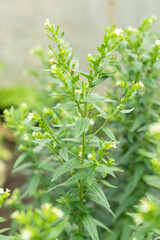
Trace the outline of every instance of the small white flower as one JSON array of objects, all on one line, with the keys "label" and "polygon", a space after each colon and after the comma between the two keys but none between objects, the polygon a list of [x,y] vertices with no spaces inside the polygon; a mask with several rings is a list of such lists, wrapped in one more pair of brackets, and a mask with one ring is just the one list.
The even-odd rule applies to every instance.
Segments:
[{"label": "small white flower", "polygon": [[128,31],[133,31],[133,27],[132,26],[128,26],[127,30],[128,28]]},{"label": "small white flower", "polygon": [[47,17],[44,24],[46,26],[50,24],[49,19]]},{"label": "small white flower", "polygon": [[118,36],[122,34],[123,33],[122,29],[118,28],[117,27],[114,31],[114,33]]},{"label": "small white flower", "polygon": [[41,207],[41,209],[44,209],[42,210],[46,209],[50,209],[51,205],[50,203],[44,203]]},{"label": "small white flower", "polygon": [[90,54],[92,53],[88,54],[88,56],[90,59],[92,55]]},{"label": "small white flower", "polygon": [[156,40],[155,43],[156,46],[160,46],[160,40]]},{"label": "small white flower", "polygon": [[118,148],[116,146],[116,142],[111,143],[113,144],[113,148]]},{"label": "small white flower", "polygon": [[147,202],[143,202],[140,206],[140,211],[144,213],[148,213],[149,212],[151,208],[149,203],[146,201]]},{"label": "small white flower", "polygon": [[93,157],[91,153],[89,153],[88,156],[88,158],[92,158]]},{"label": "small white flower", "polygon": [[149,128],[149,132],[152,134],[155,134],[160,133],[160,122],[156,122],[152,124],[151,124]]},{"label": "small white flower", "polygon": [[6,187],[6,192],[11,192],[11,190],[7,188]]},{"label": "small white flower", "polygon": [[140,80],[139,85],[142,87],[144,87],[144,85]]},{"label": "small white flower", "polygon": [[31,120],[33,119],[33,113],[29,113],[28,115],[28,119]]},{"label": "small white flower", "polygon": [[136,214],[136,216],[134,218],[135,223],[138,225],[142,223],[143,222],[143,218],[142,215],[138,214]]},{"label": "small white flower", "polygon": [[131,239],[133,240],[137,240],[137,238],[135,237],[133,238]]},{"label": "small white flower", "polygon": [[3,194],[5,192],[3,188],[0,188],[0,194]]},{"label": "small white flower", "polygon": [[24,134],[24,140],[27,141],[29,140],[29,138],[27,134]]},{"label": "small white flower", "polygon": [[32,134],[33,137],[34,135],[34,138],[37,134],[37,132],[35,130]]},{"label": "small white flower", "polygon": [[21,105],[23,108],[27,108],[27,104],[26,103],[22,103]]},{"label": "small white flower", "polygon": [[63,211],[55,207],[53,207],[52,210],[52,212],[56,214],[58,216],[56,217],[62,218],[64,215]]},{"label": "small white flower", "polygon": [[24,229],[23,231],[22,229],[21,235],[21,239],[26,240],[30,240],[32,236],[32,234],[30,230]]},{"label": "small white flower", "polygon": [[93,127],[94,123],[94,122],[91,118],[90,122],[90,126],[91,124]]},{"label": "small white flower", "polygon": [[136,33],[138,32],[138,29],[134,28],[131,26],[130,26],[126,29],[131,32]]},{"label": "small white flower", "polygon": [[18,214],[19,216],[19,211],[17,210],[13,212],[10,217],[13,219],[17,218]]},{"label": "small white flower", "polygon": [[48,109],[46,107],[43,109],[43,113],[47,113]]},{"label": "small white flower", "polygon": [[80,89],[76,89],[75,92],[75,93],[79,93],[80,95],[81,91]]}]

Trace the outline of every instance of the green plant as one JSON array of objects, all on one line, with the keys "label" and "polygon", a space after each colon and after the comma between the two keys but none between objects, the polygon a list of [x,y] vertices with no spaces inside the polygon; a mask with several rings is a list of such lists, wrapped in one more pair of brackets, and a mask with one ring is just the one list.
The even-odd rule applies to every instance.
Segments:
[{"label": "green plant", "polygon": [[[4,202],[4,200],[10,196],[10,190],[8,189],[6,189],[6,191],[2,188],[0,188],[0,208],[1,208]],[[0,238],[2,240],[15,240],[15,238],[10,236],[5,236],[2,234],[1,233],[3,233],[8,230],[10,229],[8,228],[4,228],[6,229],[0,229]],[[0,217],[0,223],[4,222],[5,220],[4,218]]]},{"label": "green plant", "polygon": [[[114,181],[114,184],[118,185],[118,189],[110,191],[106,191],[110,197],[110,201],[113,203],[112,207],[115,211],[116,218],[112,221],[111,225],[114,235],[108,237],[111,240],[128,240],[132,231],[130,227],[131,222],[126,213],[127,212],[135,211],[133,207],[135,205],[147,194],[149,187],[146,183],[146,179],[145,175],[155,177],[151,166],[159,162],[159,149],[157,145],[160,140],[151,138],[150,125],[159,120],[160,107],[159,96],[160,89],[159,78],[160,47],[159,34],[154,28],[153,24],[157,18],[153,17],[149,17],[143,21],[140,27],[136,29],[132,27],[124,28],[124,39],[116,50],[119,60],[111,65],[109,69],[116,72],[111,78],[111,84],[116,85],[110,93],[107,93],[107,97],[117,100],[117,96],[122,95],[123,96],[130,83],[142,81],[144,85],[144,89],[135,96],[134,101],[127,103],[126,105],[129,110],[120,112],[123,113],[130,113],[128,114],[117,114],[114,122],[109,126],[113,129],[117,129],[116,133],[116,137],[119,137],[120,143],[117,150],[119,164],[124,171],[124,174],[118,177],[118,181]],[[107,32],[114,31],[115,25],[106,29]],[[158,199],[159,192],[157,191],[154,196]]]},{"label": "green plant", "polygon": [[[59,35],[59,27],[56,28],[46,20],[46,28],[51,35],[47,36],[57,44],[57,49],[50,47],[52,54],[49,71],[54,83],[58,85],[58,97],[63,99],[64,103],[55,105],[51,108],[45,108],[43,112],[39,113],[38,112],[28,113],[27,105],[22,104],[20,108],[16,110],[13,108],[4,111],[4,116],[6,121],[6,125],[12,129],[19,137],[21,143],[20,148],[24,153],[16,160],[14,172],[19,171],[27,173],[28,177],[28,182],[23,189],[25,196],[30,195],[36,199],[36,189],[42,190],[44,196],[31,204],[40,206],[41,201],[55,205],[55,200],[68,218],[68,226],[63,234],[63,239],[81,240],[86,239],[99,240],[97,225],[109,231],[106,225],[97,219],[95,206],[100,205],[99,212],[103,213],[105,209],[114,216],[106,196],[103,190],[103,186],[112,187],[112,185],[108,182],[109,176],[116,177],[115,172],[122,171],[114,165],[116,165],[112,155],[118,143],[112,131],[106,126],[116,115],[120,111],[124,108],[126,103],[133,97],[137,90],[144,86],[141,82],[133,83],[127,88],[125,93],[122,98],[117,99],[116,106],[109,107],[108,103],[114,100],[103,97],[93,92],[94,88],[115,73],[107,70],[108,65],[115,61],[114,52],[124,38],[121,29],[112,29],[104,37],[103,43],[97,48],[99,53],[92,56],[88,55],[90,69],[89,73],[79,72],[79,65],[78,56],[75,56],[72,47],[67,45],[64,41],[64,33]],[[97,118],[103,119],[100,125],[96,123]],[[37,214],[37,208],[34,208],[33,213]],[[81,76],[85,77],[85,80],[81,80]],[[103,103],[101,107],[97,104]],[[103,110],[104,105],[107,110]]]}]

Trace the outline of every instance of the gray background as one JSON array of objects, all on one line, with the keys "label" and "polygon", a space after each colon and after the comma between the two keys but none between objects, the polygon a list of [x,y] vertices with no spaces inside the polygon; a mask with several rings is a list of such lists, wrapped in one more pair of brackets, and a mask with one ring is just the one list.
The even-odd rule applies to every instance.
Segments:
[{"label": "gray background", "polygon": [[94,53],[98,44],[100,44],[103,38],[104,30],[105,26],[114,21],[118,27],[125,27],[130,25],[134,26],[138,26],[144,18],[153,15],[159,15],[160,9],[160,0],[0,0],[0,23],[1,28],[0,33],[0,60],[4,62],[5,67],[0,76],[0,86],[13,85],[17,83],[24,84],[29,84],[36,83],[32,78],[24,76],[22,73],[25,69],[33,67],[37,64],[34,58],[29,55],[29,50],[37,45],[41,45],[47,49],[48,41],[44,27],[44,22],[46,18],[49,18],[52,23],[60,25],[61,29],[65,31],[67,41],[71,43],[80,57],[80,66],[81,70],[87,70],[87,53]]}]

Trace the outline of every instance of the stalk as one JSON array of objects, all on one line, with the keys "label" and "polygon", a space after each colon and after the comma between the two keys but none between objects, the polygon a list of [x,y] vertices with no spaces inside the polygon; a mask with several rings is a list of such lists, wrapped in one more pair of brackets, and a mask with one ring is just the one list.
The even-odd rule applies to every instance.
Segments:
[{"label": "stalk", "polygon": [[[84,163],[85,155],[85,130],[82,135],[82,156],[81,161],[82,165]],[[84,180],[81,180],[79,187],[79,196],[80,202],[83,202],[83,183],[82,181]],[[78,232],[80,233],[82,230],[83,225],[82,227],[82,221],[83,220],[79,219],[78,224]],[[85,117],[86,109],[86,103],[84,106],[84,115]],[[82,212],[80,211],[82,210],[79,210],[79,214],[80,216]],[[79,170],[83,172],[83,168],[82,168]]]}]

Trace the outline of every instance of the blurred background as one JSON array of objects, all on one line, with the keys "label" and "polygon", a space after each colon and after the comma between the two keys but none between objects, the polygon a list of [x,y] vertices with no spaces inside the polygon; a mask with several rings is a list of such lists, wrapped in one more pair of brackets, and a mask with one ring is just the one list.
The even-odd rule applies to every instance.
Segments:
[{"label": "blurred background", "polygon": [[80,61],[80,70],[87,71],[87,54],[96,52],[96,46],[101,43],[104,33],[104,29],[108,24],[115,23],[119,27],[138,26],[144,18],[153,15],[159,15],[160,5],[160,0],[39,0],[25,0],[0,0],[0,7],[1,31],[0,36],[0,67],[1,71],[0,78],[0,88],[14,86],[18,84],[23,85],[33,85],[37,84],[37,80],[30,76],[25,76],[24,71],[29,68],[35,68],[35,66],[39,64],[39,60],[29,54],[31,49],[38,45],[48,49],[48,41],[44,27],[44,22],[46,18],[49,18],[51,23],[59,24],[62,30],[64,30],[66,34],[66,40],[73,45],[74,48],[79,55]]}]

